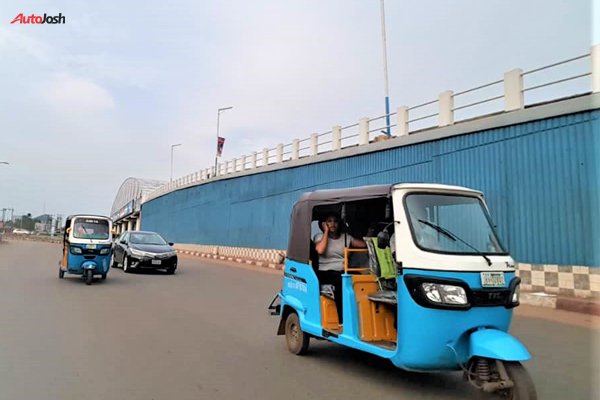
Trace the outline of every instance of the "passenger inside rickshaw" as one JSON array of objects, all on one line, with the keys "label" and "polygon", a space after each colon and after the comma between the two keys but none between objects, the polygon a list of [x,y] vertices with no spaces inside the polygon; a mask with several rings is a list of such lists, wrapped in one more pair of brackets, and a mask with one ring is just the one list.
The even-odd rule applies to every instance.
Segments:
[{"label": "passenger inside rickshaw", "polygon": [[[388,345],[396,341],[396,266],[393,260],[390,248],[378,249],[377,235],[385,229],[388,236],[393,234],[393,217],[388,199],[379,198],[339,204],[316,207],[313,211],[313,220],[311,228],[310,259],[321,286],[321,307],[323,328],[335,332],[341,332],[343,323],[341,316],[343,312],[341,294],[341,274],[346,273],[352,275],[352,284],[357,303],[359,323],[361,330],[361,339],[365,341],[383,343]],[[336,214],[340,216],[340,230],[344,240],[343,269],[337,273],[339,283],[332,279],[333,272],[325,272],[322,266],[323,254],[319,244],[324,234],[321,222],[327,217]]]},{"label": "passenger inside rickshaw", "polygon": [[103,220],[85,220],[81,221],[77,221],[74,225],[73,237],[81,239],[91,239],[104,240],[108,239],[109,235],[109,229],[108,222]]}]

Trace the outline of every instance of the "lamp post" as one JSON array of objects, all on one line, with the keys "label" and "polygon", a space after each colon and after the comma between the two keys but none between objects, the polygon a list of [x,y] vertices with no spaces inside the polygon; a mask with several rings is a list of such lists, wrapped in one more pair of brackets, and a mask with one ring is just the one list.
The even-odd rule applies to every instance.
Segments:
[{"label": "lamp post", "polygon": [[173,150],[174,148],[182,145],[180,142],[179,144],[175,144],[171,145],[171,167],[170,182],[172,182],[173,176]]},{"label": "lamp post", "polygon": [[[233,107],[230,106],[230,107],[219,108],[218,110],[217,117],[217,145],[218,147],[219,135],[219,130],[220,114],[225,111],[228,110],[232,109]],[[216,151],[215,158],[215,168],[214,173],[215,177],[218,173],[217,168],[218,153]]]},{"label": "lamp post", "polygon": [[386,135],[389,136],[391,135],[390,128],[390,119],[389,96],[388,69],[387,64],[387,49],[386,38],[385,19],[384,0],[380,0],[381,19],[382,35],[383,55],[384,73],[384,92],[385,98],[386,120]]},{"label": "lamp post", "polygon": [[10,165],[10,163],[9,162],[1,161],[0,160],[0,164]]}]

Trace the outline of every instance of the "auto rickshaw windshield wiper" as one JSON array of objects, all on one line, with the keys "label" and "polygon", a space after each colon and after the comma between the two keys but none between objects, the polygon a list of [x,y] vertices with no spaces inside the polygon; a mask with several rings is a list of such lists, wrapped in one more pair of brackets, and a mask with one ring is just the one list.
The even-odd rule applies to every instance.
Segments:
[{"label": "auto rickshaw windshield wiper", "polygon": [[459,241],[475,251],[477,254],[482,256],[490,267],[492,264],[491,260],[482,252],[473,246],[445,228],[425,220],[419,219],[417,220],[422,223],[431,227],[437,231],[445,235],[454,241]]}]

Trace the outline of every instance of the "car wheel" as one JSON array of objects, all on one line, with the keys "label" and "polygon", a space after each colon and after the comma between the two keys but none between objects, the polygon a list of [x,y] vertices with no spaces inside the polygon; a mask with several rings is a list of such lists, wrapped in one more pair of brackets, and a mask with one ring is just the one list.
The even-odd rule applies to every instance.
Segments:
[{"label": "car wheel", "polygon": [[176,269],[177,268],[169,268],[166,270],[167,274],[170,274],[171,275],[175,273]]},{"label": "car wheel", "polygon": [[123,261],[123,270],[126,274],[127,273],[131,272],[130,262],[128,257],[126,256],[124,256]]}]

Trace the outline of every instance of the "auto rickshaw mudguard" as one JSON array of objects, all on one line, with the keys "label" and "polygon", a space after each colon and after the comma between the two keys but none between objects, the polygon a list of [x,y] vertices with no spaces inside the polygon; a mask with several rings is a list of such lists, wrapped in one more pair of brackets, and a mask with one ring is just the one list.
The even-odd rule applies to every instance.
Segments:
[{"label": "auto rickshaw mudguard", "polygon": [[505,332],[495,329],[481,329],[473,332],[469,338],[469,358],[474,357],[482,357],[506,361],[524,361],[529,360],[531,356],[527,349],[516,338]]},{"label": "auto rickshaw mudguard", "polygon": [[98,267],[97,266],[96,262],[92,261],[87,261],[82,264],[82,268],[85,270],[91,269],[94,270]]}]

